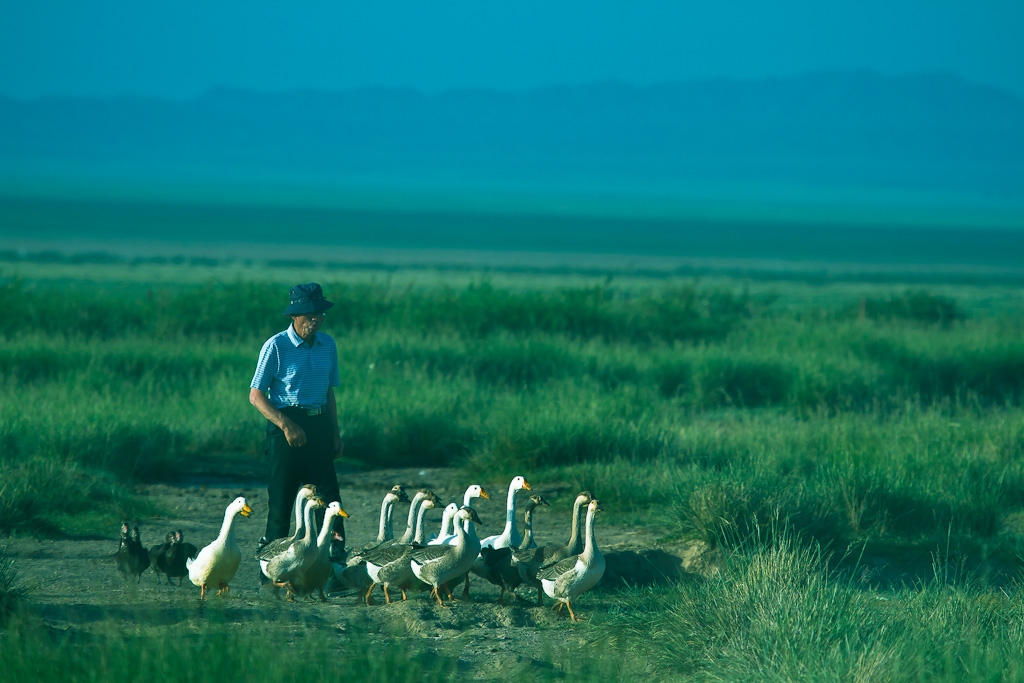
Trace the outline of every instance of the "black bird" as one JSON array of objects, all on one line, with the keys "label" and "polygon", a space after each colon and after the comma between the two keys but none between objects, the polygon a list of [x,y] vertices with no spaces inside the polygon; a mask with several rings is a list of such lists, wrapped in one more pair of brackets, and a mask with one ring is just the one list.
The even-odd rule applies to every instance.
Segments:
[{"label": "black bird", "polygon": [[160,570],[168,575],[168,579],[179,578],[178,586],[182,584],[182,578],[188,575],[188,570],[186,564],[187,559],[194,559],[198,554],[198,548],[193,544],[184,542],[181,530],[168,533],[168,538],[173,538],[167,550],[160,559],[162,565]]},{"label": "black bird", "polygon": [[150,561],[149,554],[142,545],[139,530],[137,526],[130,532],[128,522],[122,523],[119,549],[114,556],[117,569],[121,576],[126,580],[133,576],[138,584],[141,579],[141,573],[149,567]]},{"label": "black bird", "polygon": [[[174,542],[175,538],[175,532],[171,531],[166,534],[164,543],[152,546],[148,553],[150,561],[150,565],[157,576],[158,584],[161,583],[160,577],[161,573],[167,574],[166,555]],[[170,583],[170,576],[167,581]]]},{"label": "black bird", "polygon": [[126,580],[131,571],[131,542],[129,525],[125,521],[121,528],[120,544],[118,549],[114,556],[117,569],[122,578]]},{"label": "black bird", "polygon": [[[141,538],[138,526],[135,526],[128,542],[128,574],[134,576],[137,584],[141,582],[141,574],[150,566],[150,560],[148,552],[142,545]],[[122,529],[122,536],[127,525],[126,523]]]}]

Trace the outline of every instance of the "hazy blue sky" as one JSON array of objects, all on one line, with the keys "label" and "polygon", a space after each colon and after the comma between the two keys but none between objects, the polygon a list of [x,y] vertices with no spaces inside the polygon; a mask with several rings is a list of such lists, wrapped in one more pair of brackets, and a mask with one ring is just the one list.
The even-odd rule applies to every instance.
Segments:
[{"label": "hazy blue sky", "polygon": [[608,0],[412,0],[407,2],[331,0],[300,0],[296,3],[225,0],[177,0],[170,2],[127,0],[4,0],[0,5],[0,93],[23,98],[49,94],[104,95],[133,93],[187,98],[219,85],[270,90],[297,88],[335,89],[366,85],[411,86],[430,91],[467,86],[519,89],[555,83],[578,83],[614,79],[637,84],[718,77],[755,78],[834,69],[869,68],[889,75],[942,70],[1024,95],[1024,0]]}]

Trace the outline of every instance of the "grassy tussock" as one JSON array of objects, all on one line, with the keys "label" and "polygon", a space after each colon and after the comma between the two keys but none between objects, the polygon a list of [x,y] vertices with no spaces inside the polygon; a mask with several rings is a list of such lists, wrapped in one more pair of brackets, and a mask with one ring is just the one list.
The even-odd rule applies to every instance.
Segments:
[{"label": "grassy tussock", "polygon": [[637,655],[655,660],[662,675],[675,674],[694,681],[899,681],[1024,680],[1024,671],[1017,654],[1024,643],[1020,619],[1024,605],[1020,591],[991,592],[962,581],[952,585],[938,581],[885,593],[862,589],[829,566],[833,560],[816,545],[799,544],[785,527],[761,527],[753,537],[737,542],[715,578],[681,583],[675,587],[628,591],[602,630],[617,648],[635,648]]},{"label": "grassy tussock", "polygon": [[6,553],[3,547],[0,547],[0,628],[5,627],[10,619],[21,611],[30,592],[26,583],[21,578],[13,561]]}]

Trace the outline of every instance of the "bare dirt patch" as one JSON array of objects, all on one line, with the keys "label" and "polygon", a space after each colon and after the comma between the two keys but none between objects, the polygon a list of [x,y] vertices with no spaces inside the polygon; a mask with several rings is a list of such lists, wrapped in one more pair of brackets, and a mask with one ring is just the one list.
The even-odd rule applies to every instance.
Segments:
[{"label": "bare dirt patch", "polygon": [[[114,563],[119,527],[103,538],[9,538],[3,542],[20,575],[32,586],[28,608],[55,629],[85,632],[108,627],[112,619],[142,633],[181,635],[213,623],[228,628],[281,628],[292,631],[329,629],[338,640],[357,630],[383,645],[414,640],[429,650],[456,655],[461,671],[473,678],[499,677],[511,666],[544,665],[549,650],[588,642],[594,635],[589,626],[612,606],[613,592],[627,583],[646,584],[672,580],[700,563],[689,549],[659,545],[660,529],[627,527],[616,523],[613,509],[598,518],[597,539],[609,563],[603,582],[574,605],[585,622],[573,625],[564,610],[556,613],[545,596],[545,607],[535,607],[536,592],[527,586],[520,590],[523,601],[499,605],[499,589],[474,576],[471,586],[472,599],[442,610],[424,592],[410,593],[408,601],[366,606],[358,594],[332,596],[327,603],[309,600],[290,603],[258,590],[257,562],[244,560],[227,596],[199,600],[199,590],[185,579],[181,586],[158,583],[156,574],[147,569],[138,585],[120,578]],[[239,519],[235,528],[244,557],[250,557],[265,527],[266,485],[238,470],[230,481],[201,478],[190,483],[146,485],[137,491],[152,504],[153,515],[138,520],[145,546],[156,544],[171,529],[183,529],[186,539],[201,547],[217,536],[225,506],[238,494],[244,495],[255,511],[251,519]],[[339,473],[344,508],[352,515],[345,525],[350,547],[375,538],[382,496],[395,484],[432,490],[444,500],[460,501],[467,484],[481,483],[493,498],[478,501],[477,509],[483,521],[482,536],[501,532],[508,482],[463,482],[454,469],[412,468]],[[577,492],[557,483],[547,486],[538,481],[530,483],[552,503],[535,514],[534,532],[539,544],[564,542],[569,533],[570,505]],[[403,531],[408,507],[401,504],[395,511],[396,533]],[[440,525],[440,510],[431,510],[426,517],[433,529]]]}]

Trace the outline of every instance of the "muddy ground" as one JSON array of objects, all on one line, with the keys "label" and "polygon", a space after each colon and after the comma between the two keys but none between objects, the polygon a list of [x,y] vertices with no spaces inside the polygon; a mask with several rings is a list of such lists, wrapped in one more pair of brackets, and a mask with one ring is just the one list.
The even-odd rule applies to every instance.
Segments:
[{"label": "muddy ground", "polygon": [[[147,569],[139,584],[123,581],[112,559],[118,545],[119,526],[105,537],[48,539],[12,538],[1,541],[22,577],[32,586],[29,609],[54,629],[87,631],[106,627],[113,619],[141,632],[176,634],[198,630],[205,622],[240,628],[332,629],[338,639],[355,630],[369,634],[376,643],[394,643],[413,638],[429,649],[456,655],[466,678],[492,678],[507,668],[499,664],[550,666],[543,661],[549,649],[589,642],[595,633],[592,627],[612,605],[615,591],[628,583],[646,584],[678,578],[684,572],[700,569],[691,549],[660,545],[663,529],[627,527],[617,523],[614,509],[607,509],[597,520],[597,541],[609,564],[603,583],[573,604],[583,621],[571,624],[565,611],[555,612],[545,595],[545,608],[535,606],[536,592],[524,586],[520,603],[498,604],[499,589],[476,577],[471,582],[472,599],[441,610],[426,592],[410,593],[408,601],[366,606],[356,593],[333,595],[327,603],[307,600],[291,603],[259,591],[256,561],[244,561],[226,596],[199,599],[199,589],[185,580],[182,586],[158,584],[156,574]],[[171,529],[183,529],[186,539],[201,547],[217,536],[225,506],[238,494],[244,495],[254,510],[252,519],[239,518],[235,528],[244,557],[250,557],[266,525],[266,491],[256,472],[237,471],[229,479],[197,476],[188,482],[148,485],[137,490],[160,513],[137,520],[145,547],[155,544]],[[508,482],[459,480],[457,471],[440,468],[339,472],[344,508],[352,515],[345,525],[350,548],[375,538],[383,495],[395,484],[401,484],[411,491],[429,487],[445,501],[460,501],[467,485],[481,483],[493,498],[476,503],[483,525],[481,536],[501,533]],[[539,544],[560,543],[568,538],[571,502],[578,492],[556,482],[530,481],[532,487],[552,504],[535,513],[534,532]],[[408,506],[400,503],[395,510],[396,536],[403,532]],[[441,510],[430,510],[426,517],[432,531],[440,525]],[[520,508],[529,493],[520,492]]]}]

